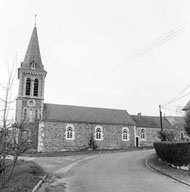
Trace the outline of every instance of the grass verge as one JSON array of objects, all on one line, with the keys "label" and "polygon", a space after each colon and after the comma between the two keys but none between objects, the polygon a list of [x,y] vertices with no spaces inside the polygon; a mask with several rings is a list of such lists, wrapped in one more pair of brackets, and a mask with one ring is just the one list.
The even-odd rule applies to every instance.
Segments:
[{"label": "grass verge", "polygon": [[33,157],[61,157],[66,156],[83,155],[90,155],[95,154],[108,153],[121,152],[134,151],[138,150],[153,149],[153,147],[146,147],[148,148],[142,147],[137,148],[135,147],[129,147],[131,148],[123,149],[108,149],[92,150],[88,150],[72,151],[55,152],[46,152],[32,153],[28,153],[22,154],[22,156]]},{"label": "grass verge", "polygon": [[[18,160],[14,171],[12,176],[10,180],[6,183],[6,187],[2,189],[1,186],[0,186],[0,191],[3,192],[27,192],[32,190],[33,188],[38,182],[44,174],[44,171],[38,165],[31,161]],[[8,168],[6,174],[7,178],[10,173],[12,162],[11,160],[8,160]],[[1,185],[1,177],[0,179],[0,185]]]},{"label": "grass verge", "polygon": [[178,169],[167,165],[160,160],[158,158],[155,153],[155,155],[151,156],[149,160],[148,159],[148,164],[152,167],[159,171],[160,172],[168,176],[177,180],[184,181],[186,183],[190,184],[190,171],[186,170]]}]

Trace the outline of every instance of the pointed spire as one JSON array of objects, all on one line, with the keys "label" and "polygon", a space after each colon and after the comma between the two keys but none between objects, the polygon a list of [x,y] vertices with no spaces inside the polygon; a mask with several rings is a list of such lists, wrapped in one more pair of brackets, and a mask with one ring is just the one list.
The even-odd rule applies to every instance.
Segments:
[{"label": "pointed spire", "polygon": [[37,32],[36,23],[35,24],[30,40],[25,56],[24,61],[21,66],[21,68],[32,69],[40,70],[44,70],[44,67],[43,67],[41,58],[39,45]]}]

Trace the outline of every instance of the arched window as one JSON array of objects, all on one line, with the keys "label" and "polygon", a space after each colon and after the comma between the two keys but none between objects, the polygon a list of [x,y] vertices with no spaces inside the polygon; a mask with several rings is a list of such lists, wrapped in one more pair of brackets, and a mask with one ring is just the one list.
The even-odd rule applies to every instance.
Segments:
[{"label": "arched window", "polygon": [[140,131],[140,137],[142,140],[145,139],[145,129],[143,127]]},{"label": "arched window", "polygon": [[25,94],[29,96],[30,96],[31,83],[31,79],[29,78],[27,78],[26,83],[26,87]]},{"label": "arched window", "polygon": [[25,107],[24,110],[23,116],[24,122],[27,118],[27,109]]},{"label": "arched window", "polygon": [[35,122],[38,121],[38,110],[36,108],[35,113]]},{"label": "arched window", "polygon": [[39,85],[38,79],[35,79],[34,82],[34,90],[33,94],[34,96],[38,96],[38,83]]},{"label": "arched window", "polygon": [[129,129],[126,127],[125,126],[122,130],[122,140],[125,141],[129,141]]},{"label": "arched window", "polygon": [[103,140],[103,130],[101,126],[96,126],[95,129],[95,140]]},{"label": "arched window", "polygon": [[65,138],[68,140],[74,140],[75,138],[74,126],[72,125],[67,125],[66,128]]},{"label": "arched window", "polygon": [[183,140],[184,140],[184,132],[180,132],[180,139]]}]

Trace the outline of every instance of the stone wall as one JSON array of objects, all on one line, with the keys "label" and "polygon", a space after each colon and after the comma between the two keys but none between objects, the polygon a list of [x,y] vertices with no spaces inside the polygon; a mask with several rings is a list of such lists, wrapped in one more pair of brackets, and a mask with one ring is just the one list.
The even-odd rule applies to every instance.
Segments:
[{"label": "stone wall", "polygon": [[[161,141],[160,140],[158,137],[158,131],[160,131],[160,128],[151,128],[137,127],[136,129],[136,133],[139,137],[140,139],[140,147],[151,147],[153,146],[153,142],[157,141]],[[140,133],[141,129],[145,129],[145,139],[141,139],[140,137]]]},{"label": "stone wall", "polygon": [[[38,148],[38,152],[46,152],[63,151],[76,150],[89,149],[90,147],[90,142],[91,138],[94,138],[94,134],[95,128],[98,125],[94,124],[77,123],[49,122],[41,122],[39,126]],[[126,148],[130,146],[134,146],[134,127],[132,126],[130,127],[128,126],[130,134],[130,140],[128,141],[122,141],[122,128],[127,126],[121,125],[101,125],[103,129],[103,140],[94,140],[94,145],[95,145],[97,149],[113,149]],[[69,140],[65,139],[66,127],[68,124],[72,124],[74,126],[75,132],[75,139],[73,140]]]},{"label": "stone wall", "polygon": [[[143,147],[148,147],[153,146],[153,142],[157,141],[161,141],[160,140],[158,137],[158,131],[162,130],[159,128],[143,128],[146,130],[145,133],[145,139],[140,139],[140,146]],[[187,137],[187,135],[186,135],[184,130],[182,129],[178,129],[175,128],[171,129],[163,129],[169,132],[172,131],[174,132],[175,136],[174,140],[177,141],[185,141],[185,140]],[[140,137],[140,132],[143,127],[137,127],[136,130],[136,135]],[[184,134],[184,139],[182,140],[180,135],[181,133],[182,131]]]},{"label": "stone wall", "polygon": [[29,130],[30,134],[29,143],[30,141],[30,146],[28,150],[28,151],[37,152],[38,135],[38,124],[39,126],[38,122],[34,122],[36,123],[26,123],[25,126],[26,129]]}]

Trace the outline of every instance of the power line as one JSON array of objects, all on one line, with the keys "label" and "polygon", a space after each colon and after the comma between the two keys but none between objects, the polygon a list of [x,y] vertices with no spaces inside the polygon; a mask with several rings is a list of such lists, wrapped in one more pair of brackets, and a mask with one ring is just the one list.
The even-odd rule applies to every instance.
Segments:
[{"label": "power line", "polygon": [[[130,56],[129,56],[127,61],[118,65],[119,64],[115,65],[116,64],[110,65],[105,67],[106,71],[104,71],[100,74],[98,73],[97,75],[99,76],[96,76],[92,79],[88,81],[86,81],[80,85],[79,86],[77,89],[73,89],[69,92],[71,93],[82,88],[95,81],[116,70],[124,66],[125,65],[129,64],[136,59],[140,57],[158,47],[162,45],[168,41],[179,35],[184,32],[188,30],[190,26],[190,24],[189,22],[185,22],[185,23],[173,29],[166,33],[167,34],[156,39],[151,43],[150,43],[143,48],[138,51],[134,54]],[[124,56],[123,59],[127,57],[125,56]]]},{"label": "power line", "polygon": [[190,87],[190,84],[184,89],[176,96],[171,100],[162,106],[164,107],[171,103],[175,102],[178,97],[185,91]]},{"label": "power line", "polygon": [[183,112],[181,111],[177,111],[173,109],[169,108],[161,107],[162,109],[175,112],[183,114]]},{"label": "power line", "polygon": [[[174,101],[170,102],[171,103],[175,102],[185,97],[190,95],[190,91],[189,93],[180,97],[175,99]],[[165,107],[164,105],[163,107]]]}]

